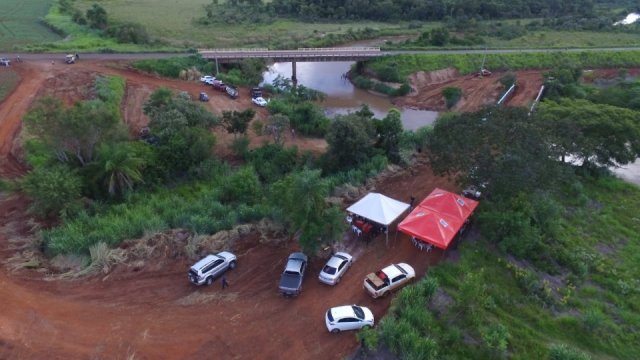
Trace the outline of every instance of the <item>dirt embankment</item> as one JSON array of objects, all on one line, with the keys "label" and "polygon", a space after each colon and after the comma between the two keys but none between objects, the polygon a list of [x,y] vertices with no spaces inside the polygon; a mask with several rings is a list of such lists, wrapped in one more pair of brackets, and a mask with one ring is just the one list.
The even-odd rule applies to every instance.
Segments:
[{"label": "dirt embankment", "polygon": [[[486,105],[495,104],[505,90],[499,80],[506,72],[495,72],[490,76],[481,77],[474,75],[459,75],[455,69],[452,68],[428,72],[418,72],[410,76],[409,80],[413,90],[409,95],[393,100],[394,104],[400,106],[426,110],[441,111],[447,110],[445,100],[441,92],[448,87],[456,87],[462,89],[462,97],[452,110],[461,112],[476,111]],[[518,81],[516,91],[506,104],[510,106],[528,106],[534,99],[543,81],[543,71],[532,70],[530,71],[519,71],[515,72]]]}]

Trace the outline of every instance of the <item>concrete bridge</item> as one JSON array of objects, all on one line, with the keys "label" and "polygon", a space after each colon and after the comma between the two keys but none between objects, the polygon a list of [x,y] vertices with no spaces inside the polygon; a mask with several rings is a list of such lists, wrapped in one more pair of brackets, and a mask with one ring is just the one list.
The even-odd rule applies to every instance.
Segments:
[{"label": "concrete bridge", "polygon": [[296,50],[270,50],[266,48],[224,49],[199,49],[198,52],[204,59],[216,60],[216,71],[220,62],[234,62],[250,58],[269,59],[275,61],[292,63],[292,80],[295,84],[297,80],[296,62],[346,61],[354,61],[365,60],[385,55],[378,47],[353,47],[351,48],[300,48]]},{"label": "concrete bridge", "polygon": [[214,60],[221,62],[232,62],[250,58],[273,59],[274,61],[287,62],[296,62],[343,61],[354,61],[365,60],[376,57],[385,55],[378,47],[353,47],[351,48],[300,48],[296,50],[271,50],[264,48],[226,49],[199,49],[198,52],[203,58]]}]

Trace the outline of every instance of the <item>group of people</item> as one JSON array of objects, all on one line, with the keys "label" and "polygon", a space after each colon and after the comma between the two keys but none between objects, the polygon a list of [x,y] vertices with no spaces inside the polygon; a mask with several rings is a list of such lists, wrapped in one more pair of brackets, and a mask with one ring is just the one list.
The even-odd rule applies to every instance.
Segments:
[{"label": "group of people", "polygon": [[368,241],[374,238],[381,233],[386,233],[388,227],[380,225],[376,223],[372,222],[365,218],[351,213],[348,213],[346,220],[350,225],[353,233],[359,237],[364,235],[366,240]]}]

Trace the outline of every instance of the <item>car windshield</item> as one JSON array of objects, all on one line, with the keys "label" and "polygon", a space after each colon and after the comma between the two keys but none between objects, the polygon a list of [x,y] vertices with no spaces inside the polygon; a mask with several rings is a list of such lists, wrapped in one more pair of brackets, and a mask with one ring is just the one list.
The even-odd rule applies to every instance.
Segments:
[{"label": "car windshield", "polygon": [[326,265],[323,270],[323,272],[328,274],[332,275],[336,273],[336,268],[332,267],[328,265]]},{"label": "car windshield", "polygon": [[403,268],[399,266],[394,264],[395,267],[401,272],[406,275],[407,273]]},{"label": "car windshield", "polygon": [[365,317],[364,312],[359,306],[352,306],[352,308],[357,318],[361,319],[362,321]]},{"label": "car windshield", "polygon": [[327,312],[327,317],[330,322],[333,322],[334,320],[334,319],[331,313],[331,310],[330,310],[328,311]]}]

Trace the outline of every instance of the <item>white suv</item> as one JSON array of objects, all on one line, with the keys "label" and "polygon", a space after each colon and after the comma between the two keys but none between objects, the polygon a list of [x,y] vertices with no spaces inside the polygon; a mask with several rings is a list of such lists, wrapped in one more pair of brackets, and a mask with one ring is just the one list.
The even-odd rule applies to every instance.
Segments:
[{"label": "white suv", "polygon": [[10,60],[6,58],[0,58],[0,66],[9,66],[10,64]]},{"label": "white suv", "polygon": [[210,286],[213,283],[214,279],[226,272],[227,270],[234,269],[236,266],[237,257],[233,254],[229,252],[224,251],[214,255],[209,255],[199,261],[191,267],[188,273],[188,277],[191,282],[196,285],[201,285],[205,283]]}]

